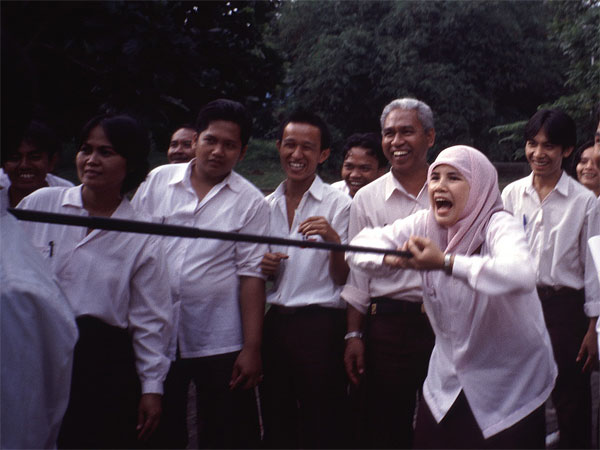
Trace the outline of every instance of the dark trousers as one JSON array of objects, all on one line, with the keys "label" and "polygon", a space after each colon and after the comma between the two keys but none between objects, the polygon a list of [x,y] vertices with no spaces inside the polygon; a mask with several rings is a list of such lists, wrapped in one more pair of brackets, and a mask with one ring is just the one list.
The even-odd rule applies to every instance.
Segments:
[{"label": "dark trousers", "polygon": [[[400,300],[380,300],[377,305],[376,313],[368,315],[366,333],[366,367],[364,380],[366,393],[366,441],[364,445],[368,448],[412,448],[413,422],[417,395],[421,390],[427,372],[429,360],[435,339],[426,315],[420,311],[420,305],[402,302],[407,308],[401,311],[394,309],[401,305]],[[383,304],[390,308],[386,312]]]},{"label": "dark trousers", "polygon": [[198,448],[256,448],[260,446],[260,434],[257,404],[254,390],[237,389],[231,392],[229,385],[234,364],[239,352],[225,354],[196,358],[181,358],[172,363],[166,382],[161,423],[150,443],[153,448],[186,448],[188,443],[187,413],[188,390],[192,379],[196,387],[198,431]]},{"label": "dark trousers", "polygon": [[73,368],[69,403],[63,421],[57,442],[58,448],[138,448],[136,427],[137,423],[137,412],[141,391],[139,380],[136,372],[134,353],[128,330],[115,327],[91,316],[80,316],[77,320],[79,338],[74,350]]},{"label": "dark trousers", "polygon": [[583,310],[584,298],[584,291],[564,288],[558,291],[538,290],[542,304],[544,316],[551,340],[558,371],[558,375],[555,387],[552,393],[552,399],[556,410],[560,435],[559,448],[591,448],[591,397],[590,372],[582,373],[583,362],[577,363],[576,358],[584,336],[589,326],[589,320],[585,315]]},{"label": "dark trousers", "polygon": [[485,439],[474,417],[465,395],[462,391],[457,399],[441,422],[438,425],[427,404],[424,400],[420,403],[416,424],[414,448],[430,449],[543,449],[545,445],[545,411],[543,405],[512,426],[490,437]]},{"label": "dark trousers", "polygon": [[345,323],[345,311],[339,309],[311,307],[290,309],[271,307],[265,318],[263,348],[264,379],[261,386],[266,448],[347,448],[346,436],[349,431],[346,419],[346,379],[343,362]]}]

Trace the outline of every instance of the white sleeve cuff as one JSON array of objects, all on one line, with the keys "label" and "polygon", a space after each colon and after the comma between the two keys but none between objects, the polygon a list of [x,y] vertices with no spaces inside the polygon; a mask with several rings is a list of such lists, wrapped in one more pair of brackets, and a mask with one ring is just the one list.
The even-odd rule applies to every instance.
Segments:
[{"label": "white sleeve cuff", "polygon": [[600,302],[596,301],[591,301],[593,302],[585,302],[584,305],[584,311],[587,317],[591,318],[592,317],[596,317],[600,316]]},{"label": "white sleeve cuff", "polygon": [[142,394],[154,393],[163,395],[163,382],[156,380],[147,380],[143,382],[142,383]]},{"label": "white sleeve cuff", "polygon": [[452,270],[452,276],[465,280],[467,281],[470,268],[470,258],[464,255],[454,254],[454,260]]},{"label": "white sleeve cuff", "polygon": [[353,286],[349,285],[345,285],[342,291],[341,296],[345,301],[356,309],[362,314],[366,314],[368,307],[370,303],[370,299],[369,295],[359,290]]}]

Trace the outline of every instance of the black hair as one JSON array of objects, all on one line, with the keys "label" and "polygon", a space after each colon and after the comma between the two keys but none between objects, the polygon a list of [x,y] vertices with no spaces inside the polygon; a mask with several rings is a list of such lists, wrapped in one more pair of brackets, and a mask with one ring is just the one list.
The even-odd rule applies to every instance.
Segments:
[{"label": "black hair", "polygon": [[173,134],[177,131],[181,129],[187,129],[196,131],[196,126],[195,126],[190,123],[184,123],[174,128]]},{"label": "black hair", "polygon": [[548,139],[552,144],[561,146],[565,149],[576,146],[576,126],[574,121],[568,114],[556,109],[541,109],[531,117],[526,125],[524,134],[527,141],[531,140],[543,129]]},{"label": "black hair", "polygon": [[594,147],[594,140],[587,140],[583,145],[579,146],[575,152],[574,151],[570,159],[570,163],[566,170],[568,174],[576,180],[578,180],[576,171],[576,167],[581,160],[582,154],[587,148]]},{"label": "black hair", "polygon": [[358,147],[366,149],[368,154],[376,159],[380,168],[385,166],[389,163],[382,150],[381,141],[381,136],[376,133],[355,133],[348,137],[344,143],[342,150],[343,160],[345,160],[350,149],[354,147]]},{"label": "black hair", "polygon": [[59,139],[52,129],[40,121],[34,120],[29,125],[23,134],[20,143],[15,147],[2,152],[1,162],[2,166],[10,157],[18,152],[18,146],[24,142],[28,143],[35,147],[37,151],[43,152],[47,153],[49,161],[55,154],[59,153],[61,145]]},{"label": "black hair", "polygon": [[306,110],[298,109],[288,115],[280,124],[277,135],[277,140],[281,142],[285,128],[290,123],[303,123],[315,126],[315,127],[319,128],[321,137],[320,150],[331,148],[331,135],[327,126],[323,119],[316,114]]},{"label": "black hair", "polygon": [[115,151],[126,159],[127,173],[121,188],[121,193],[124,194],[138,187],[145,179],[149,169],[148,158],[150,150],[150,143],[146,129],[133,117],[125,114],[116,115],[108,114],[103,114],[93,118],[83,127],[77,145],[78,150],[86,140],[93,129],[100,125]]},{"label": "black hair", "polygon": [[201,109],[197,117],[195,125],[192,129],[195,129],[197,133],[201,133],[207,129],[211,122],[221,120],[236,123],[240,129],[240,137],[243,149],[247,145],[252,132],[252,119],[245,106],[238,102],[226,99],[219,99],[208,103]]}]

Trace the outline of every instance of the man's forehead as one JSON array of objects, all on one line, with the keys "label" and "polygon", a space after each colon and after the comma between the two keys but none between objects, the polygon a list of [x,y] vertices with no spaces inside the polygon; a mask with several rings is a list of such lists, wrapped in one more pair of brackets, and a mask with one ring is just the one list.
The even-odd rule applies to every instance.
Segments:
[{"label": "man's forehead", "polygon": [[396,108],[389,113],[386,117],[384,123],[384,129],[388,128],[403,127],[417,126],[422,125],[418,117],[416,110],[408,110],[404,109]]},{"label": "man's forehead", "polygon": [[311,131],[316,132],[320,135],[320,131],[319,127],[310,123],[304,122],[296,122],[292,121],[287,124],[284,129],[284,137],[286,133],[290,133],[293,131],[297,132],[302,131]]}]

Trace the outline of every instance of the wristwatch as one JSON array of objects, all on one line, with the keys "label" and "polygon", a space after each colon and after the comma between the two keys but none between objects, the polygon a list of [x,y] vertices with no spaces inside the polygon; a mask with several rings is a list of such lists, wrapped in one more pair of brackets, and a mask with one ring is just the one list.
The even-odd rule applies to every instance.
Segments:
[{"label": "wristwatch", "polygon": [[359,331],[353,331],[349,332],[344,336],[344,340],[348,340],[354,338],[362,339],[363,335],[363,333]]}]

